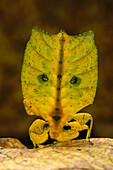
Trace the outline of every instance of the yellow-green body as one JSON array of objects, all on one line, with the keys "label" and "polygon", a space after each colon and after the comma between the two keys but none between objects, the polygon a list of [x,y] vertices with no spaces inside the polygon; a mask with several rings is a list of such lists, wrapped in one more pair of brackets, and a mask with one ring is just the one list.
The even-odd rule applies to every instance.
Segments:
[{"label": "yellow-green body", "polygon": [[[36,27],[33,27],[32,34],[26,48],[23,62],[21,79],[22,83],[22,89],[24,101],[25,109],[29,115],[34,115],[39,116],[44,120],[38,119],[34,121],[29,130],[30,137],[34,145],[38,145],[44,142],[48,139],[48,132],[50,137],[59,141],[63,141],[70,140],[78,136],[80,130],[88,129],[87,138],[91,135],[90,134],[92,127],[92,118],[90,114],[86,113],[76,113],[80,110],[90,104],[92,104],[95,96],[97,84],[97,71],[98,73],[97,64],[97,50],[94,41],[94,35],[93,31],[86,32],[77,36],[70,36],[62,31],[56,35],[51,35],[41,30]],[[90,128],[85,124],[89,120],[91,120],[91,124]],[[74,118],[75,122],[69,122]],[[70,128],[65,131],[66,126]]]}]

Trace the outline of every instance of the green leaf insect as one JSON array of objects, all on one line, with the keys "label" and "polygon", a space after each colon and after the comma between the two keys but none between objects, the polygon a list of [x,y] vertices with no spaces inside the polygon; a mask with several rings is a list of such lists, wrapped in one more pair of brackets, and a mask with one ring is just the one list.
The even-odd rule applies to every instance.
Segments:
[{"label": "green leaf insect", "polygon": [[[93,103],[96,91],[98,74],[97,51],[94,40],[94,35],[93,31],[89,31],[75,36],[71,36],[67,35],[63,30],[56,35],[51,35],[48,33],[41,30],[36,27],[32,28],[32,33],[30,39],[27,44],[24,57],[21,76],[23,100],[26,111],[29,115],[35,115],[42,118],[40,119],[36,119],[33,123],[29,129],[29,134],[34,146],[38,145],[38,146],[44,142],[48,139],[49,134],[51,138],[61,142],[70,140],[79,136],[79,131],[87,129],[87,134],[86,138],[88,139],[90,135],[93,124],[93,120],[92,116],[88,113],[76,113],[83,108]],[[90,120],[90,128],[85,124]],[[73,119],[74,121],[70,121]]]}]

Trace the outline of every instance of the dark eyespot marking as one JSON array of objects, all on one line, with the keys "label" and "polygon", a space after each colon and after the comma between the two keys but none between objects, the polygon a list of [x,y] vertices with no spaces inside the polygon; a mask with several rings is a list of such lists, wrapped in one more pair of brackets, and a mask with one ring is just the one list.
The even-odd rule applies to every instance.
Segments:
[{"label": "dark eyespot marking", "polygon": [[58,121],[62,118],[59,116],[53,116],[53,119],[56,121]]},{"label": "dark eyespot marking", "polygon": [[64,126],[63,129],[64,131],[72,129],[71,128],[71,126]]},{"label": "dark eyespot marking", "polygon": [[74,76],[70,81],[71,84],[75,84],[77,81],[78,80],[77,77]]},{"label": "dark eyespot marking", "polygon": [[47,123],[44,124],[44,129],[48,129],[49,128],[49,124]]},{"label": "dark eyespot marking", "polygon": [[59,111],[59,108],[55,108],[56,111]]},{"label": "dark eyespot marking", "polygon": [[60,61],[59,64],[62,64],[62,61]]},{"label": "dark eyespot marking", "polygon": [[59,74],[58,76],[57,74],[57,78],[61,79],[59,78],[63,77]]},{"label": "dark eyespot marking", "polygon": [[57,88],[57,90],[60,90],[60,88]]},{"label": "dark eyespot marking", "polygon": [[43,74],[42,76],[42,80],[45,82],[49,80],[46,74]]}]

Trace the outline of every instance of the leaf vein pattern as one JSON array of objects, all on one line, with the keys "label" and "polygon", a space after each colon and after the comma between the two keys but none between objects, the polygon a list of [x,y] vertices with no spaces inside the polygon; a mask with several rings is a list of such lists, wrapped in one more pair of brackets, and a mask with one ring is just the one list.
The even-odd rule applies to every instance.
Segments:
[{"label": "leaf vein pattern", "polygon": [[94,48],[94,46],[92,46],[91,51],[89,48],[86,52],[87,54],[82,57],[81,58],[71,62],[69,63],[74,63],[79,61],[84,58],[91,53]]},{"label": "leaf vein pattern", "polygon": [[31,43],[30,42],[31,46],[36,53],[42,58],[48,61],[52,61],[48,59],[43,56],[33,47]]}]

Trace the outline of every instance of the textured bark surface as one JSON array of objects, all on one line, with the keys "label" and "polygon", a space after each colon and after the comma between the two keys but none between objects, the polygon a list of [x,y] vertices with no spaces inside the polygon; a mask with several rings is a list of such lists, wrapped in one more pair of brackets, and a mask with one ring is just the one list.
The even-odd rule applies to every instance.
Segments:
[{"label": "textured bark surface", "polygon": [[27,149],[27,147],[22,144],[18,139],[12,138],[0,138],[0,147],[7,148],[14,148],[12,149],[16,148],[23,149]]},{"label": "textured bark surface", "polygon": [[[113,169],[113,139],[107,138],[93,138],[90,140],[92,144],[88,142],[88,141],[84,139],[82,140],[78,140],[61,143],[58,143],[53,145],[40,148],[32,149],[22,148],[23,144],[20,144],[20,148],[10,148],[10,146],[6,144],[6,148],[2,147],[0,149],[0,169],[25,169],[29,170],[36,169],[60,169],[58,168],[72,169]],[[11,140],[16,143],[18,143],[16,138],[12,140],[11,137],[8,141]]]}]

